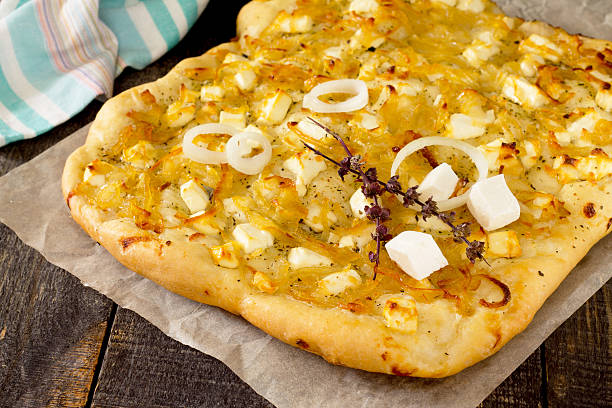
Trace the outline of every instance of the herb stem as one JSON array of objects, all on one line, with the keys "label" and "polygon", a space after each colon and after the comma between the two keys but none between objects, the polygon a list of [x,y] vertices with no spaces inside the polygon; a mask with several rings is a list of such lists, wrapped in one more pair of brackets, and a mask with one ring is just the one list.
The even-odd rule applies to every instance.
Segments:
[{"label": "herb stem", "polygon": [[[437,209],[436,203],[430,198],[425,202],[421,201],[414,187],[405,192],[401,188],[395,175],[387,184],[377,178],[375,169],[368,169],[367,174],[362,169],[363,164],[360,160],[360,156],[354,156],[342,138],[326,126],[308,116],[309,120],[335,138],[343,147],[348,156],[341,162],[337,161],[304,142],[305,147],[339,167],[340,176],[350,173],[357,175],[364,184],[362,188],[365,194],[367,187],[375,182],[384,189],[375,193],[370,193],[374,201],[374,206],[380,210],[378,195],[387,190],[391,194],[401,195],[404,199],[404,205],[407,206],[413,203],[421,207],[424,219],[430,216],[434,216],[438,218],[451,228],[455,240],[461,241],[467,245],[466,252],[469,260],[473,263],[475,258],[482,260],[490,266],[483,255],[484,243],[479,241],[469,241],[466,236],[469,232],[468,223],[461,224],[458,228],[452,221],[454,213],[442,214]],[[378,229],[382,225],[381,214],[373,217],[376,223],[376,236],[377,248],[375,258],[374,280],[376,278],[381,242],[381,234],[386,235]],[[348,165],[344,162],[348,159]],[[388,218],[388,212],[385,217]]]}]

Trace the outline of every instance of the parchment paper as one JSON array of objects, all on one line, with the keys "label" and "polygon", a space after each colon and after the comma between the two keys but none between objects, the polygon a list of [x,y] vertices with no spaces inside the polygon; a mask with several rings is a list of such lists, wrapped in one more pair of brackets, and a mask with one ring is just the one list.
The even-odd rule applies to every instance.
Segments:
[{"label": "parchment paper", "polygon": [[[547,301],[527,329],[512,340],[495,355],[452,377],[440,380],[401,378],[329,365],[317,356],[289,346],[265,334],[242,319],[217,308],[196,303],[174,294],[128,270],[86,235],[72,219],[61,195],[60,179],[65,159],[77,147],[83,144],[87,131],[86,126],[34,159],[0,178],[0,220],[14,230],[22,240],[42,253],[48,261],[65,269],[121,306],[135,311],[174,339],[215,357],[225,363],[256,391],[278,407],[411,407],[475,407],[511,373],[563,322],[612,277],[612,237],[608,236],[595,246]],[[532,6],[537,2],[524,0],[512,2],[506,0],[498,3],[510,14],[543,19],[572,31],[612,39],[612,7],[608,0],[588,1],[566,8],[561,7],[575,1],[542,1],[540,7]]]}]

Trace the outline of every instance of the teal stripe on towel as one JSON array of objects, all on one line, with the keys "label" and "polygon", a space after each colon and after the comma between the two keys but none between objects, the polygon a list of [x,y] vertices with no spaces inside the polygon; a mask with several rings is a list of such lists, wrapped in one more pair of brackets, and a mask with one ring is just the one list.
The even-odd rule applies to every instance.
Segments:
[{"label": "teal stripe on towel", "polygon": [[[61,107],[67,114],[71,115],[82,110],[87,103],[97,95],[91,88],[85,86],[78,80],[71,75],[67,75],[57,69],[49,54],[49,50],[46,46],[45,37],[33,18],[18,27],[10,25],[9,30],[15,53],[23,74],[34,87],[53,101],[61,101]],[[28,32],[27,36],[19,34],[24,31]]]},{"label": "teal stripe on towel", "polygon": [[168,50],[172,48],[180,39],[180,34],[167,8],[163,2],[159,0],[151,0],[144,3],[146,8],[151,16],[158,30],[164,39]]},{"label": "teal stripe on towel", "polygon": [[2,97],[2,102],[8,110],[24,124],[33,130],[44,129],[43,132],[51,128],[52,126],[49,122],[36,113],[29,105],[15,94],[6,81],[4,73],[0,68],[0,94]]},{"label": "teal stripe on towel", "polygon": [[100,19],[117,35],[119,44],[119,54],[127,64],[141,70],[152,61],[152,56],[145,43],[130,18],[126,10],[122,6],[110,7],[105,7],[99,10]]}]

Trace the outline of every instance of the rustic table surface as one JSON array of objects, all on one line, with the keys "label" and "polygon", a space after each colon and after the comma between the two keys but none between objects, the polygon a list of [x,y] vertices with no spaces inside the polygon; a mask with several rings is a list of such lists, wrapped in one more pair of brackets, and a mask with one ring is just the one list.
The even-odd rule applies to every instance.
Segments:
[{"label": "rustic table surface", "polygon": [[[73,407],[272,407],[270,403],[256,393],[221,362],[169,338],[145,320],[131,311],[120,308],[106,297],[83,285],[69,273],[48,263],[39,253],[23,244],[11,230],[0,223],[0,407],[37,407],[50,406]],[[566,322],[482,403],[482,407],[579,407],[612,406],[612,366],[610,358],[610,326],[612,286],[609,282]],[[126,70],[115,82],[115,93],[162,76],[183,58],[199,55],[213,46],[230,39],[235,33],[235,16],[244,2],[235,0],[211,0],[207,9],[183,41],[161,59],[142,71]],[[27,161],[94,119],[102,103],[94,101],[76,117],[41,137],[0,148],[0,176]]]}]

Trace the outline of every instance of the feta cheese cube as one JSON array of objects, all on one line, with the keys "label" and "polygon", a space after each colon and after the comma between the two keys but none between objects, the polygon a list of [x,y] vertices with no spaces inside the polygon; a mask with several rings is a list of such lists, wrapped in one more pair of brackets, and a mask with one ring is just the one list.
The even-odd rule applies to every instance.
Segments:
[{"label": "feta cheese cube", "polygon": [[253,275],[253,284],[256,288],[265,293],[271,294],[276,293],[277,287],[272,281],[269,276],[262,272],[258,271]]},{"label": "feta cheese cube", "polygon": [[192,214],[197,212],[206,210],[210,204],[210,198],[207,192],[194,180],[190,180],[180,186],[180,193],[181,197],[191,212]]},{"label": "feta cheese cube", "polygon": [[498,138],[486,144],[478,146],[477,149],[481,151],[487,160],[489,170],[495,170],[499,168],[497,165],[497,161],[499,157],[502,147],[503,139]]},{"label": "feta cheese cube", "polygon": [[[317,204],[311,204],[310,208],[309,206],[307,217],[304,220],[305,224],[310,227],[313,231],[318,232],[322,232],[325,227],[323,223],[321,212],[322,208]],[[330,225],[334,223],[338,220],[336,215],[331,211],[327,211],[326,215],[327,221],[325,225]]]},{"label": "feta cheese cube", "polygon": [[333,262],[328,258],[316,252],[306,248],[302,247],[297,247],[290,250],[288,256],[288,261],[290,265],[293,269],[297,269],[309,267],[316,267],[331,266]]},{"label": "feta cheese cube", "polygon": [[596,126],[600,120],[607,120],[612,119],[609,115],[606,118],[594,110],[592,110],[583,116],[572,122],[567,128],[566,132],[556,132],[555,135],[557,141],[562,145],[566,145],[571,144],[580,147],[584,147],[593,146],[589,138],[588,134],[594,131]]},{"label": "feta cheese cube", "polygon": [[457,1],[458,0],[431,0],[435,3],[439,3],[447,5],[452,7],[456,5]]},{"label": "feta cheese cube", "polygon": [[342,59],[342,55],[343,51],[341,47],[337,46],[339,47],[330,47],[328,48],[323,52],[324,56],[337,59]]},{"label": "feta cheese cube", "polygon": [[423,82],[418,79],[406,79],[408,80],[394,81],[390,81],[387,83],[395,88],[398,95],[415,96],[419,93],[423,91],[424,87]]},{"label": "feta cheese cube", "polygon": [[202,102],[211,101],[220,101],[226,93],[223,88],[219,86],[203,86],[201,89],[200,95]]},{"label": "feta cheese cube", "polygon": [[154,156],[155,158],[156,149],[151,143],[140,140],[134,145],[128,148],[123,151],[123,160],[128,162],[134,167],[140,169],[144,169],[151,166],[155,163]]},{"label": "feta cheese cube", "polygon": [[380,125],[376,116],[366,113],[361,113],[356,115],[356,117],[358,125],[367,130],[372,130],[376,129],[381,126]]},{"label": "feta cheese cube", "polygon": [[314,24],[313,20],[310,16],[306,15],[296,16],[290,16],[281,16],[278,26],[281,32],[290,33],[302,33],[311,30]]},{"label": "feta cheese cube", "polygon": [[451,167],[451,166],[446,163],[442,163],[429,172],[419,186],[417,190],[425,199],[432,197],[434,201],[440,201],[448,199],[455,190],[457,183],[460,180]]},{"label": "feta cheese cube", "polygon": [[349,11],[359,13],[374,13],[378,8],[378,2],[375,0],[354,0],[350,2]]},{"label": "feta cheese cube", "polygon": [[608,112],[612,112],[612,90],[600,88],[597,92],[595,99],[596,104],[603,109]]},{"label": "feta cheese cube", "polygon": [[487,235],[488,247],[486,254],[487,256],[511,258],[520,256],[522,252],[516,231],[511,230],[506,231],[501,231],[492,233]]},{"label": "feta cheese cube", "polygon": [[434,272],[448,265],[447,261],[440,249],[431,235],[425,233],[414,231],[404,231],[386,243],[385,248],[391,259],[398,264],[401,269],[416,280],[421,280],[426,278]]},{"label": "feta cheese cube", "polygon": [[238,267],[240,263],[237,254],[237,250],[232,241],[227,243],[219,246],[213,246],[209,248],[209,251],[212,259],[215,264],[222,267],[234,269]]},{"label": "feta cheese cube", "polygon": [[350,49],[355,50],[360,49],[366,49],[372,47],[377,48],[381,46],[385,41],[385,37],[377,35],[374,31],[365,31],[360,28],[355,33],[350,39],[348,44]]},{"label": "feta cheese cube", "polygon": [[234,80],[239,89],[243,91],[248,91],[252,90],[255,86],[257,77],[255,73],[252,69],[243,69],[234,75]]},{"label": "feta cheese cube", "polygon": [[97,173],[93,164],[89,163],[85,169],[83,176],[83,181],[93,186],[98,187],[102,186],[105,182],[105,175]]},{"label": "feta cheese cube", "polygon": [[349,201],[350,206],[354,217],[359,218],[366,218],[365,206],[373,206],[373,201],[365,196],[360,187],[354,192]]},{"label": "feta cheese cube", "polygon": [[246,61],[247,61],[247,58],[246,58],[242,55],[234,53],[228,52],[225,56],[222,63],[225,64],[230,64],[235,62]]},{"label": "feta cheese cube", "polygon": [[386,326],[406,333],[413,333],[417,330],[418,318],[418,314],[416,306],[416,301],[411,296],[407,295],[399,294],[390,297],[386,299],[383,310],[383,317],[385,318]]},{"label": "feta cheese cube", "polygon": [[319,293],[326,295],[336,295],[344,292],[350,288],[358,286],[363,282],[358,272],[352,269],[344,271],[330,274],[321,279],[318,283]]},{"label": "feta cheese cube", "polygon": [[246,215],[243,211],[239,209],[236,203],[238,197],[234,197],[230,198],[227,198],[222,201],[224,207],[225,215],[233,218],[237,221],[242,223],[246,223],[248,221],[248,217]]},{"label": "feta cheese cube", "polygon": [[327,132],[319,126],[313,123],[307,119],[301,119],[296,126],[297,130],[307,136],[316,140],[321,140],[327,136]]},{"label": "feta cheese cube", "polygon": [[244,223],[236,226],[233,231],[232,234],[236,240],[243,249],[245,253],[249,254],[259,250],[263,250],[274,245],[274,237],[269,231],[261,230],[249,223]]},{"label": "feta cheese cube", "polygon": [[219,117],[219,123],[233,127],[240,130],[245,129],[246,123],[246,114],[243,112],[234,113],[225,111],[221,111]]},{"label": "feta cheese cube", "polygon": [[516,103],[528,108],[538,108],[548,103],[548,99],[540,89],[540,88],[521,77],[509,75],[504,81],[502,89],[502,95]]},{"label": "feta cheese cube", "polygon": [[291,106],[292,102],[291,97],[281,90],[277,90],[275,94],[266,100],[263,105],[262,112],[262,118],[272,124],[278,124],[282,122]]},{"label": "feta cheese cube", "polygon": [[557,170],[557,178],[562,184],[579,179],[591,180],[592,181],[598,180],[612,173],[612,159],[604,155],[591,155],[584,157],[573,158],[565,155],[554,158],[552,168]]},{"label": "feta cheese cube", "polygon": [[545,64],[545,60],[540,55],[530,53],[525,55],[521,58],[519,62],[521,71],[524,75],[528,77],[532,77],[536,76],[539,67]]},{"label": "feta cheese cube", "polygon": [[515,25],[515,19],[511,17],[505,16],[501,18],[503,19],[502,20],[510,30],[514,29]]},{"label": "feta cheese cube", "polygon": [[350,248],[352,249],[357,248],[361,249],[369,242],[373,240],[372,235],[375,230],[375,225],[371,224],[364,228],[360,231],[340,237],[338,241],[338,246],[341,248]]},{"label": "feta cheese cube", "polygon": [[559,62],[560,58],[564,51],[557,45],[544,36],[534,33],[526,39],[522,41],[519,47],[519,51],[525,53],[534,53],[553,62]]},{"label": "feta cheese cube", "polygon": [[306,194],[308,184],[322,171],[326,169],[326,165],[323,158],[310,151],[303,151],[284,161],[283,164],[286,169],[294,174],[296,178],[296,189],[300,198]]},{"label": "feta cheese cube", "polygon": [[507,186],[504,175],[501,174],[473,184],[469,192],[467,204],[469,210],[476,220],[485,230],[490,231],[503,227],[517,220],[520,215],[520,207],[518,201]]},{"label": "feta cheese cube", "polygon": [[185,222],[191,227],[197,231],[203,234],[208,235],[215,235],[220,233],[225,227],[225,222],[222,220],[216,218],[214,214],[208,214],[204,211],[198,211],[189,217]]},{"label": "feta cheese cube", "polygon": [[523,145],[522,154],[520,154],[519,158],[521,162],[526,169],[529,169],[535,165],[537,161],[540,156],[540,142],[536,139],[529,140],[524,140]]},{"label": "feta cheese cube", "polygon": [[459,9],[465,11],[469,11],[475,13],[479,13],[485,10],[485,4],[483,0],[458,0],[457,7]]},{"label": "feta cheese cube", "polygon": [[462,54],[463,56],[472,66],[477,67],[490,58],[500,52],[500,47],[496,44],[486,44],[476,41],[471,45],[466,48]]},{"label": "feta cheese cube", "polygon": [[476,109],[469,115],[461,113],[456,113],[451,115],[448,130],[452,138],[459,139],[467,139],[481,136],[485,133],[487,125],[494,122],[495,118],[493,110],[490,110],[485,113],[480,109]]}]

